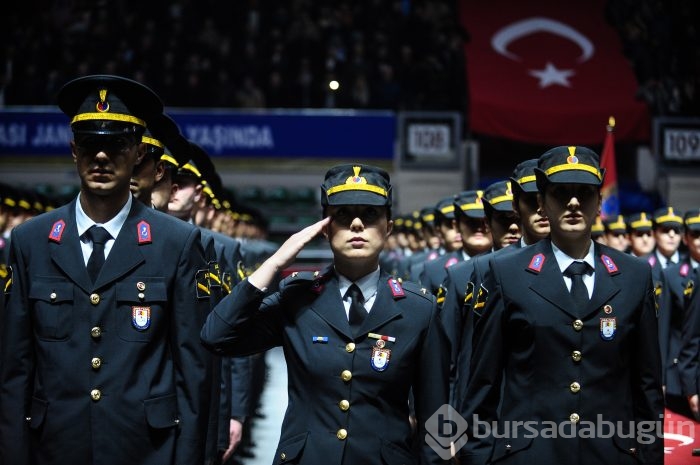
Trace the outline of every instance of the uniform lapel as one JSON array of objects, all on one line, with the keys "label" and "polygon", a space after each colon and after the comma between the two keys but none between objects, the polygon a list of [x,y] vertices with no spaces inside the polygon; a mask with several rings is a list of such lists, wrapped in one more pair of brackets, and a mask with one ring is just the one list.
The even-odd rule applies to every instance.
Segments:
[{"label": "uniform lapel", "polygon": [[377,290],[377,295],[368,316],[364,321],[358,334],[363,335],[372,332],[389,321],[400,316],[401,312],[399,307],[396,303],[394,297],[388,284],[389,275],[381,272]]},{"label": "uniform lapel", "polygon": [[580,309],[579,311],[576,305],[564,282],[562,274],[551,248],[551,244],[549,240],[542,240],[530,248],[533,254],[527,254],[528,257],[533,257],[540,253],[544,255],[544,263],[541,270],[531,284],[530,288],[553,305],[572,317],[573,318],[579,318]]},{"label": "uniform lapel", "polygon": [[[138,244],[138,232],[137,228],[138,224],[148,213],[145,207],[141,203],[134,199],[127,219],[122,227],[108,256],[98,276],[94,287],[98,288],[106,285],[119,278],[133,269],[145,260]],[[158,240],[158,237],[152,237],[151,240]]]},{"label": "uniform lapel", "polygon": [[606,268],[601,258],[602,252],[597,244],[594,251],[595,259],[595,273],[594,290],[593,295],[586,309],[584,318],[597,311],[609,300],[621,290],[616,284],[614,279]]},{"label": "uniform lapel", "polygon": [[83,259],[83,255],[77,230],[75,215],[75,204],[75,200],[65,207],[66,211],[64,217],[60,219],[66,222],[65,229],[61,237],[60,243],[54,242],[50,242],[49,246],[51,258],[56,266],[59,268],[78,286],[86,292],[90,292],[93,286],[89,276]]},{"label": "uniform lapel", "polygon": [[318,297],[311,305],[311,310],[317,314],[332,327],[337,331],[344,335],[348,339],[353,339],[353,337],[341,298],[337,279],[331,270],[326,270],[323,276],[329,273],[334,275],[323,282],[323,290]]}]

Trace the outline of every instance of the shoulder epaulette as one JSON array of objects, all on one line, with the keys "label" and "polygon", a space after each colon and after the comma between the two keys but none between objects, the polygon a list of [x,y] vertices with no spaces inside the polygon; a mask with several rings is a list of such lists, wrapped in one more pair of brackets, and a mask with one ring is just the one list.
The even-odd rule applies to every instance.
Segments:
[{"label": "shoulder epaulette", "polygon": [[420,286],[412,281],[402,281],[404,282],[399,281],[401,284],[403,290],[422,297],[430,301],[434,298],[432,293],[425,288]]}]

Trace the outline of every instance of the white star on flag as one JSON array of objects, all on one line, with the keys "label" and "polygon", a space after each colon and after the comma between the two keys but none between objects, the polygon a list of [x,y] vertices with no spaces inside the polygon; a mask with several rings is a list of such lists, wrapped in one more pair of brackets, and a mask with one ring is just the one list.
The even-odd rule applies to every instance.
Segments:
[{"label": "white star on flag", "polygon": [[539,79],[539,88],[545,88],[554,85],[558,85],[566,87],[571,87],[568,79],[576,73],[572,70],[558,70],[551,62],[547,62],[544,70],[533,70],[529,71],[529,74]]}]

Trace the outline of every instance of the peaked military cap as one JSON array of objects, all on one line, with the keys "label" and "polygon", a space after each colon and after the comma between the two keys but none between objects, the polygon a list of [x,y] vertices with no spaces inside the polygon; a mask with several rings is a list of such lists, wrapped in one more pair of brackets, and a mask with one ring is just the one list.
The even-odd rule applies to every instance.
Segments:
[{"label": "peaked military cap", "polygon": [[617,217],[608,219],[604,221],[605,231],[613,233],[619,232],[626,233],[627,231],[627,224],[623,215],[618,215]]},{"label": "peaked military cap", "polygon": [[435,211],[434,207],[425,207],[420,210],[420,215],[421,221],[424,226],[434,226],[436,218]]},{"label": "peaked military cap", "polygon": [[438,203],[433,207],[433,211],[434,211],[437,218],[437,222],[439,223],[445,220],[451,220],[455,218],[455,195],[446,197],[438,201]]},{"label": "peaked military cap", "polygon": [[653,228],[652,216],[648,213],[644,212],[640,212],[628,216],[627,221],[628,229],[631,231],[649,231]]},{"label": "peaked military cap", "polygon": [[328,170],[321,186],[321,206],[350,205],[355,204],[359,205],[392,206],[392,189],[389,174],[382,169],[371,165],[355,164],[344,164],[335,166]]},{"label": "peaked military cap", "polygon": [[700,230],[700,209],[696,208],[687,211],[684,216],[684,221],[685,227],[689,230],[696,231]]},{"label": "peaked military cap", "polygon": [[521,162],[516,166],[510,179],[512,188],[518,188],[525,192],[538,192],[535,173],[534,169],[537,167],[538,161],[537,159],[532,159]]},{"label": "peaked military cap", "polygon": [[150,118],[147,122],[147,126],[148,130],[156,140],[163,144],[163,152],[160,159],[176,167],[187,162],[188,158],[178,160],[176,154],[182,154],[187,152],[187,149],[182,149],[183,146],[187,146],[187,142],[180,132],[179,128],[173,119],[167,115],[162,113]]},{"label": "peaked military cap", "polygon": [[680,214],[675,212],[673,207],[666,207],[655,210],[653,218],[654,226],[660,226],[681,227],[683,224],[683,218]]},{"label": "peaked military cap", "polygon": [[485,218],[485,214],[484,210],[482,196],[483,198],[483,191],[479,190],[471,190],[469,191],[464,191],[454,197],[455,215],[460,214],[475,218]]},{"label": "peaked military cap", "polygon": [[538,166],[534,169],[538,188],[542,193],[547,183],[566,183],[587,184],[599,186],[603,183],[605,169],[601,169],[599,163],[599,156],[593,151],[585,147],[575,146],[561,146],[550,149],[538,159]]},{"label": "peaked military cap", "polygon": [[484,208],[498,211],[507,212],[513,211],[512,203],[513,199],[513,193],[511,187],[512,181],[506,181],[504,180],[493,183],[486,188],[483,195],[484,204]]},{"label": "peaked military cap", "polygon": [[591,228],[591,235],[593,238],[600,237],[605,231],[605,226],[600,216],[598,215],[595,220]]},{"label": "peaked military cap", "polygon": [[158,96],[148,87],[130,79],[112,75],[91,75],[74,79],[63,86],[59,92],[57,98],[59,107],[71,120],[71,127],[75,133],[105,135],[128,134],[141,134],[147,126],[146,122],[149,117],[162,113],[163,105]]}]

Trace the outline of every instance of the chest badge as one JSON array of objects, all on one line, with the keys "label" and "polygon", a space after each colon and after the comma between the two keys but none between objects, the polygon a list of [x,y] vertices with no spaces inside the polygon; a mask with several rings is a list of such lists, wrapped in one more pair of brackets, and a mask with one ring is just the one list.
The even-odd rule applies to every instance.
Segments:
[{"label": "chest badge", "polygon": [[140,331],[146,330],[150,325],[150,316],[151,308],[142,306],[132,306],[132,323],[135,328]]},{"label": "chest badge", "polygon": [[391,350],[387,348],[376,346],[372,348],[372,353],[370,362],[371,366],[374,370],[378,372],[382,372],[386,370],[388,366],[391,354]]},{"label": "chest badge", "polygon": [[616,317],[610,318],[600,318],[600,333],[603,340],[609,341],[613,339],[615,335],[616,331]]}]

